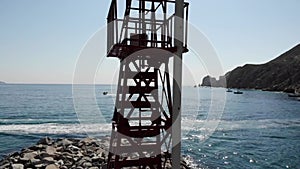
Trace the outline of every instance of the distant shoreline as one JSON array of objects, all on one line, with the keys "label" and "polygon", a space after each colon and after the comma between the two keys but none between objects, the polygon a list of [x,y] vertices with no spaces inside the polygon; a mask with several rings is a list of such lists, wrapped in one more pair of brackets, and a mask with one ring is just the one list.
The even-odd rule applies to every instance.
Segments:
[{"label": "distant shoreline", "polygon": [[258,91],[271,92],[276,92],[285,93],[290,94],[288,93],[293,93],[292,91],[288,91],[276,90],[263,89],[255,88],[237,88],[223,87],[207,86],[201,86],[198,88],[216,88],[229,89],[244,90]]},{"label": "distant shoreline", "polygon": [[232,88],[245,89],[252,89],[277,92],[281,91],[287,93],[299,93],[300,87],[300,66],[299,68],[300,60],[300,44],[299,44],[272,60],[263,64],[246,64],[242,66],[237,67],[231,71],[228,72],[224,75],[219,77],[219,80],[209,75],[205,76],[202,81],[202,86],[211,86]]}]

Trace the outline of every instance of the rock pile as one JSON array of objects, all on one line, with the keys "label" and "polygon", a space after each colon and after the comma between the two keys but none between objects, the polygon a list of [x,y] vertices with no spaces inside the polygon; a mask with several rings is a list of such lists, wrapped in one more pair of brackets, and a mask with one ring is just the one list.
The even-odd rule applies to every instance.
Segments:
[{"label": "rock pile", "polygon": [[[6,157],[0,161],[0,169],[63,169],[102,169],[106,168],[107,161],[108,155],[109,137],[104,137],[99,140],[97,139],[87,138],[79,140],[80,139],[60,139],[54,140],[48,137],[45,137],[38,141],[36,145],[26,148],[22,149],[21,152],[16,152]],[[183,169],[188,169],[187,162],[188,161],[182,160],[181,163]],[[172,168],[169,159],[166,163],[167,168]]]},{"label": "rock pile", "polygon": [[99,141],[91,138],[86,138],[81,140],[75,139],[61,139],[53,140],[48,137],[42,139],[35,145],[21,150],[21,152],[16,152],[12,154],[0,161],[0,169],[8,168],[17,169],[30,168],[53,169],[68,169],[72,168],[81,169],[87,168],[92,169],[97,169],[102,168],[106,165],[106,161],[108,156],[107,150],[108,144],[108,139],[103,139]]}]

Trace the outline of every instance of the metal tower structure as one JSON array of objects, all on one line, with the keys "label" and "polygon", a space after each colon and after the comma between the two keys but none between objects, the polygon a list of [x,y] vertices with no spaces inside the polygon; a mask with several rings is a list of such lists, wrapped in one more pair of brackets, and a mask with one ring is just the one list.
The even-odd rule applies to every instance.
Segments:
[{"label": "metal tower structure", "polygon": [[[172,150],[172,136],[174,133],[180,137],[180,131],[174,131],[172,124],[175,120],[175,116],[180,116],[180,89],[181,85],[173,85],[173,92],[171,92],[170,60],[174,60],[174,77],[173,81],[179,80],[181,84],[181,65],[174,58],[175,54],[181,59],[182,53],[188,52],[187,45],[187,22],[185,25],[183,19],[187,21],[188,12],[188,3],[184,3],[183,0],[112,0],[107,19],[108,23],[107,30],[107,57],[115,57],[120,59],[120,66],[118,84],[114,110],[109,154],[107,167],[116,169],[125,168],[165,168],[166,162],[170,156],[179,157],[176,161],[180,161],[180,147]],[[124,15],[119,18],[118,13],[118,6],[117,2],[125,7]],[[176,64],[179,64],[180,71],[175,68]],[[176,40],[175,36],[181,38]],[[176,19],[179,16],[182,20]]]}]

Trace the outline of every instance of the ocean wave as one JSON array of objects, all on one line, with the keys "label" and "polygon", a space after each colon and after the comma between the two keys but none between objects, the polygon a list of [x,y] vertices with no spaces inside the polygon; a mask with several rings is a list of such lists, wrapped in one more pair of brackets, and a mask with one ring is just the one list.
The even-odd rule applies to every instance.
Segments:
[{"label": "ocean wave", "polygon": [[50,123],[65,124],[70,124],[76,122],[76,120],[72,119],[73,118],[67,119],[68,118],[62,119],[44,119],[36,118],[38,119],[28,118],[21,118],[17,119],[13,117],[9,117],[9,118],[0,119],[0,126],[3,125],[21,125],[40,124]]},{"label": "ocean wave", "polygon": [[25,124],[15,125],[0,125],[0,132],[5,133],[19,133],[38,134],[73,134],[94,133],[109,133],[111,130],[111,124],[61,124],[51,123],[47,123],[45,124],[29,124],[23,125]]},{"label": "ocean wave", "polygon": [[[300,119],[273,119],[253,120],[244,120],[236,121],[220,120],[214,119],[216,120],[205,120],[191,119],[183,118],[182,121],[182,130],[185,132],[194,131],[199,132],[203,132],[208,131],[212,132],[212,130],[221,131],[243,130],[252,129],[257,129],[276,128],[297,127],[300,127]],[[210,125],[208,124],[218,124],[218,128],[209,127]]]},{"label": "ocean wave", "polygon": [[[245,130],[250,129],[280,128],[291,127],[300,127],[300,119],[276,119],[254,120],[233,121],[217,120],[202,120],[190,119],[182,118],[182,134],[185,135],[189,134],[190,132],[201,133],[211,133],[215,131]],[[70,134],[93,133],[109,133],[111,130],[111,123],[87,124],[69,124],[55,123],[33,124],[6,124],[2,123],[0,126],[0,132],[5,133],[20,133],[51,134]],[[205,123],[210,123],[214,124],[218,123],[218,128],[209,128],[210,125],[205,125]],[[32,120],[29,120],[30,123]]]}]

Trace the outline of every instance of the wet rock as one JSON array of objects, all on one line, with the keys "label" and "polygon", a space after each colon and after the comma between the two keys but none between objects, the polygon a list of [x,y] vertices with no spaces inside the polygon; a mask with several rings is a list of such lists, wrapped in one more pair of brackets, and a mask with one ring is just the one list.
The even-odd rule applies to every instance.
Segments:
[{"label": "wet rock", "polygon": [[45,167],[46,164],[40,163],[38,164],[36,164],[35,167],[38,168]]},{"label": "wet rock", "polygon": [[72,162],[68,161],[67,162],[66,160],[65,165],[67,168],[71,168],[73,164]]},{"label": "wet rock", "polygon": [[24,169],[24,165],[22,164],[12,164],[12,169]]},{"label": "wet rock", "polygon": [[29,150],[33,151],[37,151],[43,149],[44,145],[42,144],[37,144],[39,145],[32,146],[28,148]]},{"label": "wet rock", "polygon": [[14,152],[12,155],[11,153],[11,157],[15,157],[20,156],[20,153],[18,152]]},{"label": "wet rock", "polygon": [[86,138],[80,141],[81,142],[85,143],[85,145],[88,145],[94,142],[94,140],[90,138]]},{"label": "wet rock", "polygon": [[100,169],[97,167],[91,167],[88,169]]},{"label": "wet rock", "polygon": [[86,156],[81,159],[89,162],[90,162],[93,160],[89,157],[87,156]]},{"label": "wet rock", "polygon": [[46,157],[42,160],[50,161],[48,162],[54,161],[53,157]]},{"label": "wet rock", "polygon": [[59,169],[59,167],[58,166],[54,164],[49,164],[51,165],[47,165],[45,169]]},{"label": "wet rock", "polygon": [[34,159],[37,155],[39,153],[35,152],[30,152],[32,153],[26,153],[23,155],[23,159],[26,160],[30,160]]},{"label": "wet rock", "polygon": [[32,163],[39,163],[41,160],[40,159],[36,159],[34,158],[29,161]]},{"label": "wet rock", "polygon": [[62,139],[58,141],[57,144],[59,146],[67,147],[68,146],[74,143],[70,140],[66,139]]},{"label": "wet rock", "polygon": [[92,162],[95,162],[100,161],[100,157],[99,156],[96,156],[92,157],[91,161],[92,159]]},{"label": "wet rock", "polygon": [[53,157],[53,159],[56,155],[49,154],[45,152],[42,152],[38,157],[40,158],[38,159],[43,159],[47,157]]},{"label": "wet rock", "polygon": [[86,168],[88,167],[92,167],[93,166],[92,163],[88,162],[85,162],[85,164],[84,162],[82,166]]},{"label": "wet rock", "polygon": [[22,149],[22,154],[27,153],[33,152],[34,151],[28,148],[24,149]]},{"label": "wet rock", "polygon": [[78,147],[73,145],[69,145],[68,148],[70,151],[74,152],[75,151],[79,151],[81,149]]},{"label": "wet rock", "polygon": [[6,169],[10,167],[10,163],[8,161],[4,161],[6,162],[0,163],[0,169]]},{"label": "wet rock", "polygon": [[64,161],[61,159],[59,160],[58,160],[56,164],[60,165],[58,166],[63,166],[64,165]]},{"label": "wet rock", "polygon": [[108,158],[106,157],[107,158],[103,157],[100,157],[99,161],[103,163],[107,161]]},{"label": "wet rock", "polygon": [[43,138],[38,141],[38,144],[49,145],[50,145],[54,142],[53,141],[51,138],[47,137]]},{"label": "wet rock", "polygon": [[55,148],[51,146],[47,146],[46,151],[46,153],[50,155],[54,155],[56,153],[56,149]]},{"label": "wet rock", "polygon": [[170,163],[166,163],[166,169],[172,169],[172,167]]},{"label": "wet rock", "polygon": [[78,157],[83,157],[85,155],[81,154],[83,153],[79,151],[76,155]]}]

